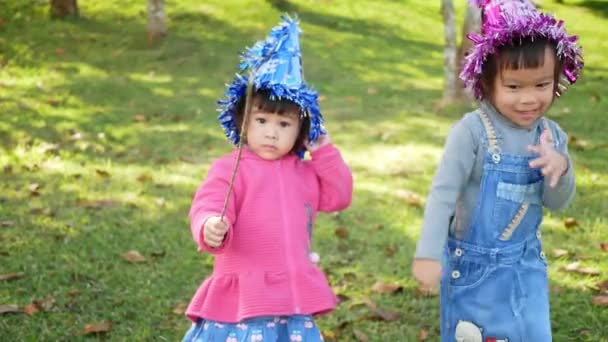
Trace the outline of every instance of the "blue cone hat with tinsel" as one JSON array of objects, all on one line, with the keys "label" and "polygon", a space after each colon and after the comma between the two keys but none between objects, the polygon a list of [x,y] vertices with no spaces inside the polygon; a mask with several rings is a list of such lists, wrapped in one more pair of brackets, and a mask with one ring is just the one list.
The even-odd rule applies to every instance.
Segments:
[{"label": "blue cone hat with tinsel", "polygon": [[301,115],[309,115],[310,121],[308,140],[313,143],[321,134],[325,134],[322,124],[323,119],[318,102],[318,93],[306,85],[303,74],[302,61],[299,40],[300,31],[297,20],[283,14],[281,23],[273,28],[266,39],[258,42],[242,54],[239,70],[232,83],[227,88],[224,99],[218,101],[220,114],[218,118],[229,140],[236,145],[240,138],[235,118],[237,104],[240,98],[246,95],[248,79],[253,72],[253,85],[256,90],[269,90],[272,98],[291,100],[301,108]]}]

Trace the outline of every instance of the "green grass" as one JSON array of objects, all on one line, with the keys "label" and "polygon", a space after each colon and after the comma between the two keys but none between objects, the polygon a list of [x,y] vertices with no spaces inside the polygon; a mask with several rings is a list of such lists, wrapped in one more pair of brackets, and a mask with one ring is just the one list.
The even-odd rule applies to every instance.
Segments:
[{"label": "green grass", "polygon": [[[0,219],[0,274],[21,273],[22,278],[0,282],[0,305],[14,304],[21,308],[37,300],[55,299],[46,309],[31,316],[23,314],[0,314],[0,341],[117,340],[179,340],[190,324],[173,309],[186,303],[212,267],[212,257],[197,253],[188,228],[187,213],[193,192],[206,173],[211,160],[231,150],[215,120],[215,103],[234,73],[238,51],[264,37],[283,11],[298,12],[304,33],[302,40],[307,80],[325,96],[321,104],[334,142],[340,146],[355,175],[355,196],[352,208],[338,215],[321,215],[316,226],[315,246],[335,291],[349,298],[332,314],[318,320],[330,340],[353,341],[353,327],[367,335],[370,341],[415,341],[421,328],[428,332],[428,340],[438,340],[438,298],[419,295],[409,269],[423,214],[421,209],[405,204],[399,189],[426,196],[449,127],[469,106],[437,108],[442,86],[442,24],[437,1],[349,1],[345,0],[271,1],[167,1],[169,36],[155,48],[146,47],[144,1],[80,1],[81,20],[49,21],[46,0],[29,0],[0,5]],[[542,5],[567,21],[569,30],[580,35],[585,50],[586,68],[582,79],[548,114],[581,143],[571,146],[576,166],[578,190],[576,201],[565,213],[548,214],[544,224],[546,249],[565,248],[571,255],[551,260],[552,316],[555,341],[605,340],[608,335],[608,310],[591,304],[595,284],[608,278],[608,254],[600,250],[599,243],[608,240],[608,183],[605,129],[608,125],[605,83],[608,76],[608,31],[599,29],[608,25],[608,7],[601,1],[566,1],[564,6],[545,0]],[[400,311],[401,319],[391,322],[372,319],[363,302],[367,296],[385,310]],[[600,277],[591,277],[565,273],[559,268],[577,259],[600,270]],[[377,280],[400,283],[404,290],[392,295],[379,295],[370,290]],[[86,324],[111,320],[111,332],[99,335],[81,335]],[[135,249],[147,258],[146,263],[130,264],[119,255]],[[563,219],[575,217],[579,227],[565,229]],[[343,240],[334,234],[337,228],[346,228],[350,235]],[[458,13],[462,18],[463,4],[459,2]]]}]

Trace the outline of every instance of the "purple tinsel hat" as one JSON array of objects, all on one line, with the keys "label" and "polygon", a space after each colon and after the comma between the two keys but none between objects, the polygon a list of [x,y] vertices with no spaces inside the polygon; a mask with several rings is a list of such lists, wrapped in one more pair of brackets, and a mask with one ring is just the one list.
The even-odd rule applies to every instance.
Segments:
[{"label": "purple tinsel hat", "polygon": [[465,86],[472,88],[477,99],[482,99],[483,95],[480,80],[483,64],[489,55],[495,54],[499,48],[517,40],[531,37],[546,38],[556,44],[557,55],[563,62],[563,80],[558,88],[558,96],[564,91],[566,86],[575,83],[583,67],[582,49],[577,43],[578,37],[567,35],[563,21],[555,19],[552,15],[539,12],[528,0],[470,0],[471,4],[482,8],[482,15],[481,34],[470,34],[466,36],[474,43],[470,53],[466,56],[460,78],[465,82]]}]

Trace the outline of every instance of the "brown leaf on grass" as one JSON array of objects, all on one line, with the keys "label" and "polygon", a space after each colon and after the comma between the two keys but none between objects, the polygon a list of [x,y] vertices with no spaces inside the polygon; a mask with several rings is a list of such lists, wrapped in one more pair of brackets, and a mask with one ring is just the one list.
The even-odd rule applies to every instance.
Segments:
[{"label": "brown leaf on grass", "polygon": [[185,313],[188,304],[184,303],[179,303],[172,311],[173,313],[177,315],[182,315]]},{"label": "brown leaf on grass", "polygon": [[3,220],[1,221],[0,222],[0,227],[7,227],[15,225],[15,221],[9,220]]},{"label": "brown leaf on grass", "polygon": [[554,249],[552,253],[552,255],[556,258],[560,258],[560,257],[568,255],[570,253],[567,250],[563,249]]},{"label": "brown leaf on grass", "polygon": [[205,161],[201,158],[197,158],[192,156],[180,156],[179,159],[184,162],[192,164],[200,164],[204,162]]},{"label": "brown leaf on grass", "polygon": [[605,252],[608,252],[608,242],[604,242],[600,243],[600,249]]},{"label": "brown leaf on grass", "polygon": [[608,295],[597,295],[599,296],[594,296],[592,299],[592,303],[599,306],[608,306]]},{"label": "brown leaf on grass", "polygon": [[121,257],[126,260],[132,263],[139,263],[144,262],[146,261],[145,257],[141,255],[138,251],[132,250],[125,253],[121,254]]},{"label": "brown leaf on grass", "polygon": [[422,329],[421,329],[418,334],[418,339],[419,341],[423,341],[427,340],[428,336],[428,332],[426,330]]},{"label": "brown leaf on grass", "polygon": [[348,103],[352,103],[356,101],[356,97],[352,96],[348,96],[343,99]]},{"label": "brown leaf on grass", "polygon": [[377,281],[372,287],[372,291],[382,294],[392,294],[397,292],[401,292],[403,290],[403,286],[393,283],[386,283],[381,281]]},{"label": "brown leaf on grass", "polygon": [[28,186],[28,190],[32,196],[36,196],[40,195],[40,194],[39,190],[41,189],[41,185],[38,183],[33,183],[29,185]]},{"label": "brown leaf on grass", "polygon": [[347,281],[351,282],[356,280],[357,279],[357,275],[355,273],[351,272],[347,272],[342,275],[344,276],[342,276],[345,281]]},{"label": "brown leaf on grass", "polygon": [[608,293],[608,280],[605,280],[605,281],[598,283],[597,286],[600,292],[604,292]]},{"label": "brown leaf on grass", "polygon": [[56,301],[55,297],[54,297],[50,295],[42,299],[34,300],[33,303],[35,305],[40,309],[47,311],[51,309],[54,305]]},{"label": "brown leaf on grass", "polygon": [[334,332],[330,330],[323,330],[321,333],[324,339],[324,341],[330,342],[337,341],[337,334]]},{"label": "brown leaf on grass", "polygon": [[335,234],[336,236],[342,239],[344,239],[348,238],[349,234],[348,230],[346,228],[342,227],[338,227],[337,229],[336,227]]},{"label": "brown leaf on grass", "polygon": [[395,192],[395,196],[400,199],[404,200],[407,204],[414,207],[421,208],[424,206],[424,199],[419,195],[415,193],[405,190],[398,190]]},{"label": "brown leaf on grass", "polygon": [[590,143],[588,141],[580,139],[573,135],[571,135],[570,134],[568,143],[571,148],[578,150],[584,150],[588,147]]},{"label": "brown leaf on grass", "polygon": [[0,275],[0,281],[8,280],[12,280],[22,278],[24,275],[21,273],[7,273],[9,274],[4,274]]},{"label": "brown leaf on grass", "polygon": [[53,214],[50,208],[46,207],[48,208],[34,208],[30,210],[30,213],[33,215],[52,216],[53,216]]},{"label": "brown leaf on grass", "polygon": [[32,315],[40,311],[36,304],[28,304],[26,305],[25,305],[23,310],[26,314],[31,316]]},{"label": "brown leaf on grass", "polygon": [[146,119],[145,115],[141,114],[138,114],[134,116],[134,121],[139,122],[145,122],[146,120]]},{"label": "brown leaf on grass", "polygon": [[346,301],[350,300],[350,297],[346,296],[348,295],[342,294],[337,294],[336,296],[340,304],[341,303],[342,303]]},{"label": "brown leaf on grass", "polygon": [[96,169],[95,171],[97,175],[103,178],[107,178],[110,177],[110,173],[108,171],[100,169]]},{"label": "brown leaf on grass", "polygon": [[372,95],[377,94],[377,92],[378,92],[376,88],[372,87],[368,87],[367,92],[367,94]]},{"label": "brown leaf on grass", "polygon": [[567,228],[572,228],[578,226],[578,223],[576,219],[572,217],[569,217],[564,220],[564,226]]},{"label": "brown leaf on grass", "polygon": [[80,290],[74,289],[69,291],[68,290],[67,295],[72,297],[77,295],[80,294]]},{"label": "brown leaf on grass", "polygon": [[387,311],[384,310],[378,307],[378,305],[369,298],[364,298],[363,301],[364,303],[367,307],[375,316],[375,317],[380,318],[385,321],[393,321],[398,320],[401,316],[399,312]]},{"label": "brown leaf on grass", "polygon": [[357,341],[361,342],[365,342],[369,341],[368,336],[364,333],[358,329],[354,328],[353,329],[353,333],[357,340]]},{"label": "brown leaf on grass", "polygon": [[387,256],[390,257],[394,256],[397,250],[397,248],[393,246],[387,246],[384,251]]},{"label": "brown leaf on grass", "polygon": [[119,206],[121,204],[119,201],[108,199],[105,199],[101,200],[96,200],[92,201],[86,200],[82,200],[78,201],[77,205],[80,207],[85,208],[94,208],[92,209],[106,208]]},{"label": "brown leaf on grass", "polygon": [[0,305],[0,314],[11,313],[17,313],[21,312],[18,307],[17,305]]},{"label": "brown leaf on grass", "polygon": [[58,55],[63,55],[65,54],[65,50],[62,48],[56,48],[55,50],[55,54]]},{"label": "brown leaf on grass", "polygon": [[143,183],[148,182],[154,181],[153,180],[153,176],[147,173],[142,173],[136,178],[137,180],[138,181]]},{"label": "brown leaf on grass", "polygon": [[87,324],[85,326],[83,332],[84,335],[109,332],[111,329],[111,322],[107,321],[102,321],[102,322]]},{"label": "brown leaf on grass", "polygon": [[567,271],[565,272],[577,273],[583,275],[593,276],[597,276],[601,273],[596,268],[590,267],[581,267],[580,262],[573,262],[563,267],[562,270]]}]

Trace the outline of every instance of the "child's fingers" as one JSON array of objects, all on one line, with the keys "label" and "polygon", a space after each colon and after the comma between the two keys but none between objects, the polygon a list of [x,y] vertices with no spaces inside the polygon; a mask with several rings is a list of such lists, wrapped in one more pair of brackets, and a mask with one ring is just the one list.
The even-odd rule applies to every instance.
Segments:
[{"label": "child's fingers", "polygon": [[541,145],[528,145],[528,151],[533,152],[538,154],[542,154],[543,148]]},{"label": "child's fingers", "polygon": [[558,182],[560,178],[560,175],[558,173],[554,173],[551,177],[550,180],[550,184],[548,185],[552,188],[554,188],[556,187]]},{"label": "child's fingers", "polygon": [[543,167],[548,164],[549,159],[545,156],[543,156],[532,160],[529,162],[529,166],[532,168]]},{"label": "child's fingers", "polygon": [[555,169],[552,164],[548,164],[541,169],[541,173],[545,176],[549,176],[553,174]]}]

